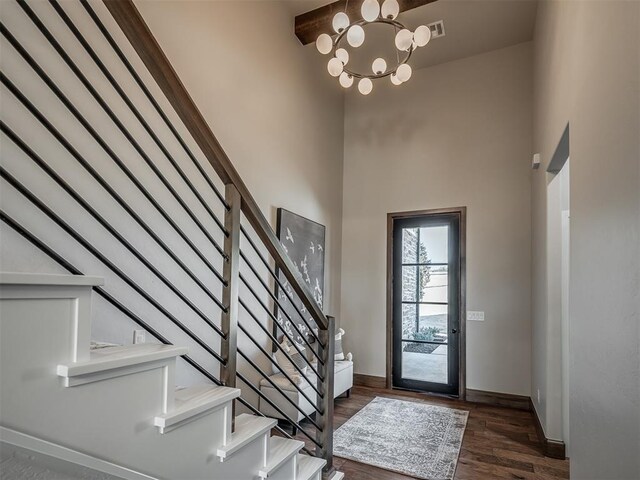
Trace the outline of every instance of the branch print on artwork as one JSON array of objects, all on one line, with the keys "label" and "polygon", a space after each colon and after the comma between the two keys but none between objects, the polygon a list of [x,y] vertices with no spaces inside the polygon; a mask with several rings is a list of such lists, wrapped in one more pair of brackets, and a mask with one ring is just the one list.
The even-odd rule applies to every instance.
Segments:
[{"label": "branch print on artwork", "polygon": [[[281,208],[278,209],[277,234],[284,249],[294,266],[301,279],[308,287],[312,297],[321,308],[323,307],[324,287],[324,264],[325,226]],[[311,328],[317,327],[308,310],[294,291],[282,272],[278,270],[278,278],[282,287],[276,285],[277,297],[282,308],[276,307],[278,326],[274,325],[274,333],[277,339],[283,335],[282,329],[294,340],[299,343],[304,343],[300,335],[291,325],[293,321],[299,332],[305,335],[309,334],[309,329],[301,317],[302,314]]]}]

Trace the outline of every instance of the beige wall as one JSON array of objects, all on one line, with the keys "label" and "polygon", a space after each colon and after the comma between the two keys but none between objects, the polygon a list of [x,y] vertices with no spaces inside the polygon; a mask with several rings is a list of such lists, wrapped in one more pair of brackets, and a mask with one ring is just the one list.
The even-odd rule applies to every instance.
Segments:
[{"label": "beige wall", "polygon": [[317,75],[325,67],[318,65],[318,55],[310,55],[294,36],[290,11],[285,2],[235,1],[197,2],[172,1],[136,1],[137,6],[215,134],[275,229],[276,208],[284,207],[327,226],[326,313],[339,315],[343,132],[343,100],[340,88],[326,75]]},{"label": "beige wall", "polygon": [[354,353],[356,373],[385,376],[386,302],[386,215],[390,212],[461,206],[468,206],[467,277],[467,309],[485,311],[485,322],[467,322],[467,382],[469,388],[526,395],[530,392],[530,245],[531,71],[531,44],[527,43],[481,55],[417,71],[409,82],[400,88],[378,84],[371,96],[363,97],[354,91],[347,95],[345,117],[345,161],[343,214],[342,319],[347,330],[346,347]]},{"label": "beige wall", "polygon": [[[542,153],[542,168],[534,176],[532,198],[533,220],[533,390],[545,388],[549,370],[561,367],[545,365],[548,355],[543,344],[547,329],[545,315],[547,309],[545,260],[547,176],[544,172],[566,125],[570,123],[571,184],[570,188],[571,206],[569,368],[571,459],[572,477],[583,479],[640,479],[640,363],[638,326],[640,322],[640,84],[640,3],[632,1],[545,1],[539,7],[535,38],[535,89],[534,150]],[[546,392],[547,397],[558,392]],[[547,430],[558,425],[546,425]]]}]

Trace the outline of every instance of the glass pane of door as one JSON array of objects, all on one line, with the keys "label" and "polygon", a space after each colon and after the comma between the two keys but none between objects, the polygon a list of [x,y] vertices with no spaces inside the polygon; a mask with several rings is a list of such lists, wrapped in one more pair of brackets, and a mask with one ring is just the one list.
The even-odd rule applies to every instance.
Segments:
[{"label": "glass pane of door", "polygon": [[446,345],[438,345],[425,343],[403,342],[402,361],[402,378],[427,382],[443,384],[448,384],[448,350]]},{"label": "glass pane of door", "polygon": [[441,343],[447,341],[448,320],[448,305],[421,304],[418,306],[419,316],[419,332],[421,332],[422,338],[417,338],[421,340],[433,341]]},{"label": "glass pane of door", "polygon": [[[449,259],[449,254],[448,250],[449,242],[449,225],[435,226],[419,229],[421,247],[420,251],[421,259],[424,263],[447,264]],[[428,262],[424,260],[428,258]]]},{"label": "glass pane of door", "polygon": [[420,267],[420,285],[419,298],[421,302],[440,303],[448,303],[448,266],[433,266],[429,265]]}]

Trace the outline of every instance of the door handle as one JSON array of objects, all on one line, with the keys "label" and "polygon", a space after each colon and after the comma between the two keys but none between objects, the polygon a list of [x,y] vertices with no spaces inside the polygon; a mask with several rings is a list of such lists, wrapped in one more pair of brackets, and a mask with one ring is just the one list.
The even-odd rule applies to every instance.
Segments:
[{"label": "door handle", "polygon": [[457,328],[456,330],[455,328],[451,330],[451,333],[456,334],[457,332]]}]

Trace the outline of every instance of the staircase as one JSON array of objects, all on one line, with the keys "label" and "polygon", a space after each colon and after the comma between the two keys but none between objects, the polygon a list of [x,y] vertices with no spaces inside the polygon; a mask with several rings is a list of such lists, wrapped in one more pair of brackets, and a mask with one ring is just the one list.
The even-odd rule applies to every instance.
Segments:
[{"label": "staircase", "polygon": [[[119,474],[130,471],[126,478],[138,478],[142,474],[151,478],[244,480],[257,479],[319,480],[326,460],[300,454],[304,442],[270,435],[277,420],[246,414],[237,415],[233,431],[232,402],[241,394],[239,389],[205,384],[177,390],[174,382],[176,358],[187,353],[184,347],[159,344],[143,344],[90,350],[92,288],[103,283],[97,277],[2,273],[0,277],[0,342],[2,387],[0,401],[3,426],[2,439],[22,447],[38,449],[33,439],[58,444],[121,467]],[[21,432],[31,437],[31,444],[6,439],[8,432]]]},{"label": "staircase", "polygon": [[[101,474],[130,479],[341,479],[333,467],[333,358],[335,318],[325,315],[296,266],[290,261],[269,223],[138,12],[132,0],[9,0],[0,2],[0,76],[1,100],[0,224],[4,259],[32,272],[53,271],[60,275],[2,274],[2,381],[0,421],[2,443],[93,469]],[[280,401],[262,393],[260,383],[274,373],[284,373],[271,356],[287,339],[295,350],[312,354],[303,360],[313,374],[311,399],[294,384],[313,408],[312,415],[293,405],[306,419],[299,423],[277,405],[291,400],[279,387]],[[149,343],[90,349],[91,341],[113,341],[99,334],[105,331],[129,338],[134,327],[146,331]],[[262,403],[282,415],[279,422],[262,414]]]}]

